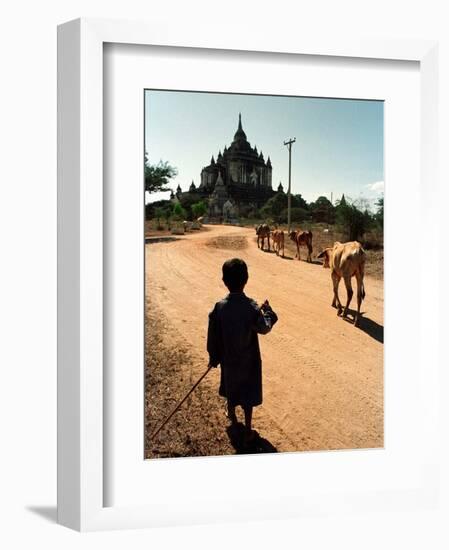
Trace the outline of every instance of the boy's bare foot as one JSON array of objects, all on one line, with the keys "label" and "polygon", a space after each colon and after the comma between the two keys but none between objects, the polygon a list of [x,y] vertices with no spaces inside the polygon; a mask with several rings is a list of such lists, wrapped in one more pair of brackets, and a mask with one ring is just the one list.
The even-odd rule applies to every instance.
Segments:
[{"label": "boy's bare foot", "polygon": [[226,412],[227,417],[230,421],[232,425],[236,425],[238,422],[238,420],[235,412],[235,408],[230,408],[228,405],[227,410],[227,414]]}]

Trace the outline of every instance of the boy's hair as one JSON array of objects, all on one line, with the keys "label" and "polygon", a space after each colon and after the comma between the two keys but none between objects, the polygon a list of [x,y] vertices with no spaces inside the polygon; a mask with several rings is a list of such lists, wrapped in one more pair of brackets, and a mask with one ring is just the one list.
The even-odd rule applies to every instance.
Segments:
[{"label": "boy's hair", "polygon": [[234,292],[242,290],[246,283],[248,279],[248,271],[246,263],[242,260],[238,258],[233,258],[225,262],[222,267],[223,279],[224,284],[226,285],[230,292]]}]

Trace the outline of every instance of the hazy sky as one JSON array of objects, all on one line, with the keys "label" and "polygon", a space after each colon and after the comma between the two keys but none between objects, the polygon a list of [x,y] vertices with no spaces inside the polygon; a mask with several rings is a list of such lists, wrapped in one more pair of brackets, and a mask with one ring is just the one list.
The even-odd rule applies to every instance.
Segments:
[{"label": "hazy sky", "polygon": [[[308,202],[322,195],[335,200],[340,198],[342,193],[354,199],[364,197],[374,203],[383,191],[383,102],[372,101],[270,96],[158,91],[145,91],[145,144],[151,164],[162,160],[167,161],[178,169],[178,176],[170,183],[174,190],[180,183],[182,190],[188,190],[192,180],[199,186],[201,169],[209,163],[212,155],[216,158],[219,150],[230,145],[238,125],[238,113],[242,113],[242,125],[249,142],[263,152],[265,160],[270,155],[273,169],[273,189],[282,181],[286,191],[288,183],[288,149],[283,144],[284,140],[297,137],[292,149],[292,193],[301,193]],[[169,197],[169,192],[147,195],[147,202]]]}]

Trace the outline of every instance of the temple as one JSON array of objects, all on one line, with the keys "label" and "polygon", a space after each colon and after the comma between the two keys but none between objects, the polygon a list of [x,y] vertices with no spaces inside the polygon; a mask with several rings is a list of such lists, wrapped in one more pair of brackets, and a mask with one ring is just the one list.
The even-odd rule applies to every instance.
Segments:
[{"label": "temple", "polygon": [[197,196],[199,200],[205,200],[208,204],[209,216],[215,218],[230,218],[242,215],[247,215],[264,205],[275,193],[272,187],[272,168],[270,157],[265,161],[262,151],[258,152],[257,147],[252,148],[242,127],[241,113],[239,115],[238,127],[233,140],[229,147],[224,147],[223,152],[219,151],[216,159],[212,156],[210,164],[202,168],[200,186],[195,186],[193,180],[188,191],[183,194],[179,186],[176,192],[176,197],[187,194]]}]

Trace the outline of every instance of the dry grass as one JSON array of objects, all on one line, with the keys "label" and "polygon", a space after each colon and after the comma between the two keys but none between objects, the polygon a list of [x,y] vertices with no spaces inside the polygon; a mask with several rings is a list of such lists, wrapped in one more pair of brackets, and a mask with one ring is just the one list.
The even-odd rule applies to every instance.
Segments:
[{"label": "dry grass", "polygon": [[[226,433],[227,421],[224,410],[224,402],[218,395],[216,388],[211,388],[206,379],[201,383],[153,441],[151,436],[180,400],[185,396],[196,380],[190,374],[186,374],[186,366],[192,363],[188,345],[182,341],[182,336],[173,333],[173,329],[156,305],[148,300],[146,309],[145,384],[145,458],[227,455],[235,453]],[[165,335],[170,335],[170,340],[166,342]]]},{"label": "dry grass", "polygon": [[207,242],[207,246],[210,246],[216,248],[231,250],[238,250],[246,248],[248,245],[247,238],[240,236],[221,236],[211,239]]}]

